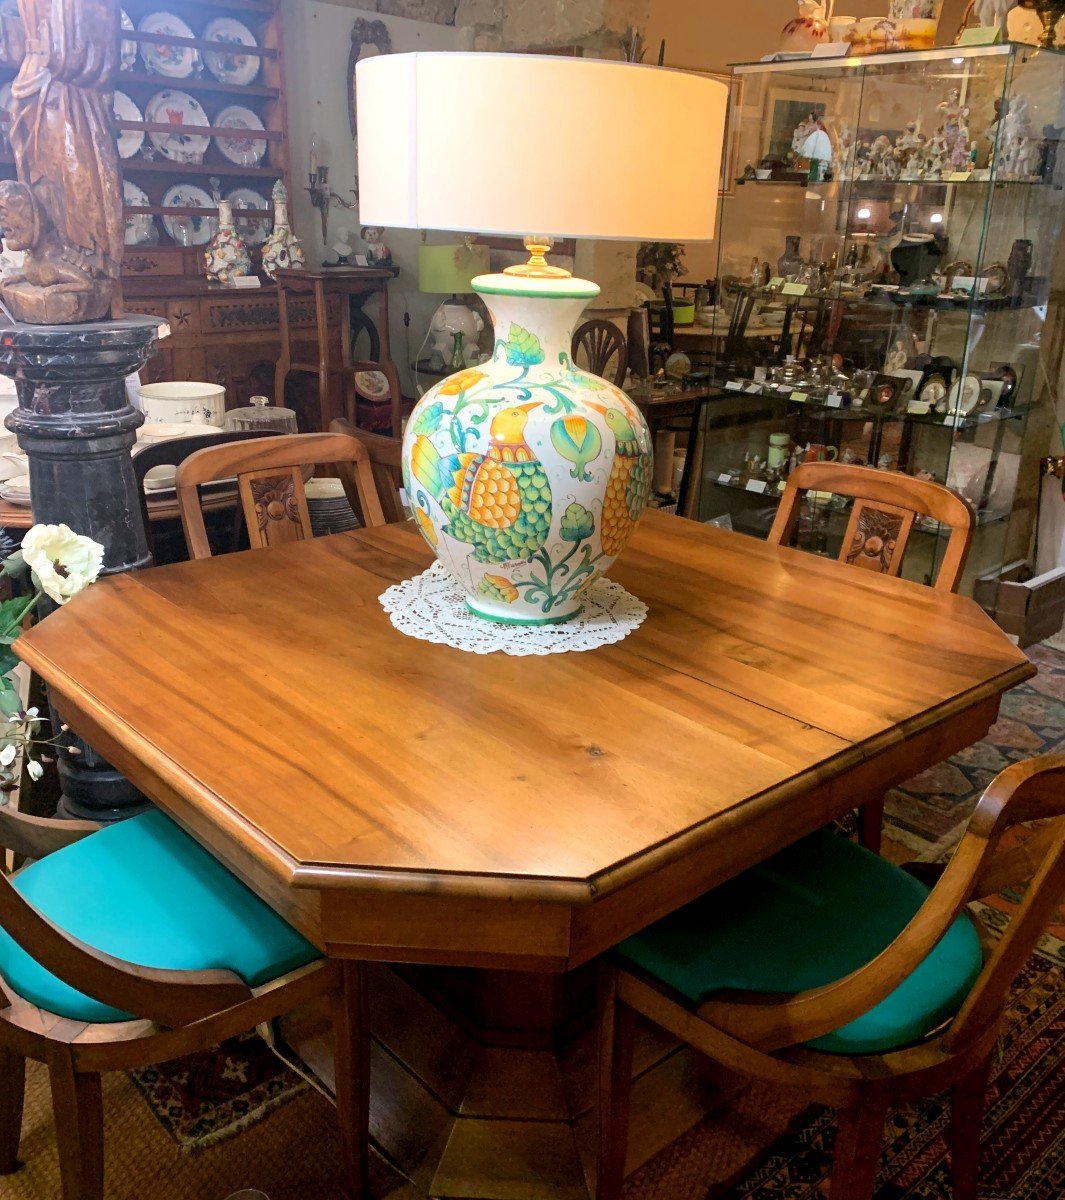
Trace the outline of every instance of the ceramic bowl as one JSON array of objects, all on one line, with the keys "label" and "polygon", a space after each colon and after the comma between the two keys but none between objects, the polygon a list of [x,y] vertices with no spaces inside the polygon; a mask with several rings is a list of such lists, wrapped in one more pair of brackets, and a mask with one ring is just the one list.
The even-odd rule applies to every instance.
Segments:
[{"label": "ceramic bowl", "polygon": [[139,386],[140,407],[148,422],[188,424],[200,421],[208,425],[220,428],[224,425],[225,403],[225,390],[223,386],[199,382],[190,381],[186,382],[163,382]]}]

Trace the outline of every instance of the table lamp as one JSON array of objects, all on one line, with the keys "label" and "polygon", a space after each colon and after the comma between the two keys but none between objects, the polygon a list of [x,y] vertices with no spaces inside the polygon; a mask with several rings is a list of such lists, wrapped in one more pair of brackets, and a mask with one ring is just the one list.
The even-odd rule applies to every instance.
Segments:
[{"label": "table lamp", "polygon": [[[600,288],[546,261],[554,237],[686,242],[713,237],[727,96],[727,86],[706,76],[615,61],[513,54],[415,53],[371,57],[356,65],[360,218],[387,226],[524,236],[529,262],[472,280],[492,316],[495,338],[491,360],[445,379],[422,397],[408,422],[402,451],[406,491],[421,531],[439,558],[463,584],[471,611],[493,621],[527,624],[561,623],[580,613],[583,594],[624,548],[646,504],[652,477],[648,427],[634,403],[619,388],[575,366],[569,351],[574,324]],[[481,148],[471,154],[456,151],[454,112],[469,114]]]},{"label": "table lamp", "polygon": [[460,295],[471,292],[473,279],[487,271],[489,266],[489,251],[487,246],[474,244],[468,240],[460,243],[436,244],[422,243],[418,249],[418,284],[420,292],[450,295],[449,299],[442,302],[433,317],[426,339],[432,338],[435,351],[439,352],[444,364],[460,368],[465,364],[467,354],[476,347],[477,338],[483,328],[481,315],[460,301]]}]

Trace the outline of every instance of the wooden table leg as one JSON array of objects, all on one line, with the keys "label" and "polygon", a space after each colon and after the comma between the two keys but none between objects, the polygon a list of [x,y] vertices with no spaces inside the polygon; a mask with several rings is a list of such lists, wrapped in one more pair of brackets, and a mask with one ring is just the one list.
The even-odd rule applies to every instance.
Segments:
[{"label": "wooden table leg", "polygon": [[315,316],[319,355],[318,383],[319,391],[319,431],[327,431],[332,417],[329,391],[331,368],[325,286],[322,280],[315,280],[313,291],[315,307]]},{"label": "wooden table leg", "polygon": [[341,348],[342,362],[345,368],[343,380],[345,415],[353,424],[358,425],[357,398],[353,375],[350,370],[353,361],[351,350],[352,331],[351,312],[352,293],[346,293],[342,298],[341,331]]},{"label": "wooden table leg", "polygon": [[280,354],[275,368],[274,391],[274,404],[284,407],[285,399],[285,386],[290,367],[292,356],[291,351],[288,306],[288,297],[283,282],[278,279],[278,314],[280,345]]},{"label": "wooden table leg", "polygon": [[[373,1141],[410,1176],[420,1193],[444,1200],[505,1196],[510,1200],[588,1200],[594,1171],[597,1079],[593,1023],[594,966],[565,975],[438,968],[396,968],[368,963],[372,1074],[369,1127]],[[631,1124],[629,1168],[637,1168],[723,1102],[722,1074],[698,1054],[642,1022],[635,1032],[633,1101],[640,1118]],[[331,1087],[334,1081],[328,1008],[293,1013],[280,1021],[283,1041]]]}]

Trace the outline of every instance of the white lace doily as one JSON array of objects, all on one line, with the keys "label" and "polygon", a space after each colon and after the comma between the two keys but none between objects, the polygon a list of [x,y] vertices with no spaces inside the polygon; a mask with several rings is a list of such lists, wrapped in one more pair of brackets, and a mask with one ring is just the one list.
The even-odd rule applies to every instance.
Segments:
[{"label": "white lace doily", "polygon": [[620,641],[641,624],[647,613],[647,606],[611,579],[601,577],[584,592],[584,608],[576,618],[559,625],[524,626],[495,623],[476,616],[467,608],[464,588],[439,561],[423,573],[389,588],[379,598],[395,629],[411,637],[483,655],[498,651],[517,656],[583,651]]}]

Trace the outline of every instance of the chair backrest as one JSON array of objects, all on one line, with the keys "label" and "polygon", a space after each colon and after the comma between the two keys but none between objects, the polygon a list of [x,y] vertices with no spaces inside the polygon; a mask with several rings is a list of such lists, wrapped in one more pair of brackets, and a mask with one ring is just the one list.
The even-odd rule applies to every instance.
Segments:
[{"label": "chair backrest", "polygon": [[224,431],[209,426],[203,434],[171,439],[166,441],[145,446],[134,455],[132,461],[145,528],[148,532],[154,558],[156,549],[152,531],[144,480],[149,471],[160,466],[177,466],[192,454],[208,445],[224,444],[267,436],[276,436],[276,431]]},{"label": "chair backrest", "polygon": [[366,385],[373,379],[374,373],[384,377],[387,382],[390,419],[390,430],[393,436],[399,436],[401,425],[402,392],[397,370],[392,362],[354,361],[350,367],[354,374],[352,386],[348,390],[346,400],[346,416],[353,426],[358,426],[358,404],[360,399],[381,403],[383,399]]},{"label": "chair backrest", "polygon": [[951,528],[950,536],[934,585],[937,590],[956,592],[963,572],[975,524],[973,510],[965,499],[940,484],[874,468],[827,462],[801,463],[790,475],[767,540],[772,544],[789,545],[798,521],[802,492],[817,490],[854,499],[838,559],[846,564],[890,575],[899,575],[906,546],[918,515],[929,517]]},{"label": "chair backrest", "polygon": [[[842,980],[777,1001],[754,995],[703,1004],[699,1015],[761,1049],[771,1050],[806,1042],[843,1026],[882,1002],[925,959],[969,902],[1028,881],[1023,902],[990,953],[963,1006],[940,1036],[945,1051],[970,1043],[994,1028],[1005,1006],[1008,987],[1033,950],[1065,893],[1065,755],[1044,755],[1006,768],[988,785],[948,866],[921,908],[893,942],[872,961]],[[1016,827],[1035,821],[1046,821],[1018,844],[1004,836]]]},{"label": "chair backrest", "polygon": [[404,521],[409,515],[401,500],[402,478],[402,439],[398,437],[389,437],[359,429],[345,418],[335,418],[330,425],[330,431],[347,435],[358,439],[367,451],[377,493],[386,524]]},{"label": "chair backrest", "polygon": [[[619,387],[623,384],[628,367],[626,339],[615,324],[605,319],[595,318],[584,322],[575,330],[571,342],[571,358],[575,364],[583,365],[594,374],[610,379]],[[583,350],[586,364],[579,363],[578,353]],[[616,358],[616,362],[610,367],[611,358]]]},{"label": "chair backrest", "polygon": [[361,513],[365,525],[385,524],[374,484],[367,452],[359,440],[340,433],[280,435],[266,440],[206,447],[189,456],[178,466],[176,481],[177,498],[190,556],[195,559],[212,556],[198,494],[199,485],[235,476],[251,547],[260,548],[312,537],[312,532],[302,472],[303,467],[320,464],[336,466],[351,506]]}]

